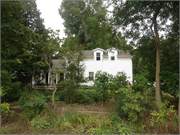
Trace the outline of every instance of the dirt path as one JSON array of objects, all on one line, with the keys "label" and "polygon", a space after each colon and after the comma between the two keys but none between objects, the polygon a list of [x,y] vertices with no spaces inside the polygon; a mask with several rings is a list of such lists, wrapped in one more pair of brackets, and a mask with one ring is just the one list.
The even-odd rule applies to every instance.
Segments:
[{"label": "dirt path", "polygon": [[[77,104],[79,105],[75,104],[74,106],[70,105],[67,104],[67,105],[63,102],[61,102],[65,105],[57,104],[56,110],[55,108],[56,112],[61,113],[65,112],[66,111],[76,111],[81,113],[85,113],[100,114],[109,114],[113,112],[111,111],[107,107],[99,106],[94,104],[88,105],[81,105]],[[15,105],[15,106],[10,107],[10,110],[21,110],[20,106],[19,105]],[[49,105],[48,105],[49,107],[51,106]]]}]

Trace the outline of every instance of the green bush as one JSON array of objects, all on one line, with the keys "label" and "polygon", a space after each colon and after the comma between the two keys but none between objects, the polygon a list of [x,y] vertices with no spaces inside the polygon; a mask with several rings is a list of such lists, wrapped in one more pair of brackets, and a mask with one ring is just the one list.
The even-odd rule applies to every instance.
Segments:
[{"label": "green bush", "polygon": [[3,95],[0,96],[2,96],[1,99],[2,102],[7,102],[18,101],[21,95],[22,90],[21,89],[21,82],[18,82],[17,80],[17,76],[14,75],[14,74],[7,72],[9,71],[2,70],[1,73],[1,85],[3,88]]},{"label": "green bush", "polygon": [[59,101],[65,101],[65,100],[67,96],[67,91],[63,90],[65,91],[60,91],[59,94]]},{"label": "green bush", "polygon": [[75,96],[77,92],[77,88],[75,80],[67,80],[66,83],[65,87],[66,95],[65,101],[68,103],[73,103],[75,100],[74,101],[75,97]]},{"label": "green bush", "polygon": [[61,81],[60,83],[56,84],[57,88],[58,92],[59,91],[64,89],[66,85],[66,81]]},{"label": "green bush", "polygon": [[[97,101],[96,92],[97,91],[76,91],[76,92],[73,102],[75,103],[86,104],[90,104],[96,101]],[[68,95],[67,91],[65,89],[64,91],[60,91],[58,95],[59,95],[59,100],[61,101],[65,101],[67,99]]]},{"label": "green bush", "polygon": [[10,104],[3,102],[5,103],[1,103],[1,114],[5,116],[8,116],[9,110],[9,108]]},{"label": "green bush", "polygon": [[90,104],[96,101],[96,92],[94,91],[78,91],[75,97],[75,103],[88,104]]},{"label": "green bush", "polygon": [[43,82],[39,82],[34,85],[38,87],[44,87],[48,85]]},{"label": "green bush", "polygon": [[115,133],[124,134],[129,134],[127,135],[132,134],[133,134],[133,132],[131,128],[130,127],[126,127],[125,124],[119,123],[115,123],[117,124],[114,124],[112,128]]},{"label": "green bush", "polygon": [[100,134],[105,135],[106,134],[110,134],[110,131],[108,130],[104,130],[100,128],[92,128],[88,130],[87,129],[86,134]]},{"label": "green bush", "polygon": [[48,104],[46,103],[47,99],[47,98],[39,93],[39,92],[35,90],[31,92],[26,91],[22,93],[22,95],[19,100],[19,104],[21,107],[23,111],[26,115],[26,117],[29,121],[30,120],[38,114],[41,114],[46,108],[43,107]]},{"label": "green bush", "polygon": [[50,123],[45,119],[47,118],[41,117],[39,114],[38,116],[32,119],[31,124],[31,125],[33,129],[33,132],[35,130],[39,130],[44,129],[50,126]]},{"label": "green bush", "polygon": [[109,95],[107,90],[109,89],[109,83],[112,77],[112,75],[111,75],[106,72],[98,71],[95,76],[95,80],[94,83],[95,89],[97,93],[97,96],[98,100],[102,102],[103,105],[103,102],[108,100],[109,99]]},{"label": "green bush", "polygon": [[81,86],[80,84],[79,89],[94,89],[94,86],[82,85]]},{"label": "green bush", "polygon": [[135,93],[130,86],[129,88],[125,89],[121,89],[120,94],[118,97],[116,102],[115,103],[114,108],[115,110],[121,118],[124,118],[138,124],[140,124],[142,123],[144,119],[143,112],[144,112],[148,111],[146,109],[141,103],[145,101],[144,98],[144,96],[139,93]]},{"label": "green bush", "polygon": [[[160,102],[161,103],[157,102],[156,101],[156,105],[157,105],[159,109],[155,110],[154,109],[151,113],[152,118],[150,120],[151,126],[154,126],[155,122],[157,124],[159,128],[159,132],[162,133],[167,133],[165,134],[172,133],[173,133],[173,130],[178,130],[179,125],[179,121],[178,116],[176,110],[172,109],[174,108],[174,105],[172,105],[168,108],[169,101],[165,101],[164,103]],[[172,123],[172,126],[169,125]],[[171,129],[171,133],[170,131]]]},{"label": "green bush", "polygon": [[109,118],[112,122],[117,123],[118,123],[122,120],[121,119],[118,115],[114,114],[113,114],[109,116]]}]

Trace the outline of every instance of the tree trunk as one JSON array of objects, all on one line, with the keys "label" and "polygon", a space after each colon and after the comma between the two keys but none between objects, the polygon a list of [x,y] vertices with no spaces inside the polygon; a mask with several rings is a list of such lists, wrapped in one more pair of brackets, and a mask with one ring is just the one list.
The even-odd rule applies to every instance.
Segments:
[{"label": "tree trunk", "polygon": [[[180,96],[179,98],[178,109],[179,121],[180,122]],[[180,124],[179,125],[179,135],[180,133]]]},{"label": "tree trunk", "polygon": [[161,102],[160,87],[160,51],[159,47],[160,46],[156,47],[156,77],[155,75],[156,81],[156,101],[157,101]]},{"label": "tree trunk", "polygon": [[55,108],[55,98],[54,100],[56,90],[57,90],[56,84],[55,83],[53,79],[53,83],[55,88],[53,92],[52,99],[52,106],[54,110]]},{"label": "tree trunk", "polygon": [[45,60],[49,67],[50,77],[50,78],[52,81],[55,89],[54,90],[52,96],[52,108],[55,109],[55,103],[54,99],[55,93],[57,89],[56,85],[54,81],[54,79],[52,79],[51,74],[51,69],[50,64],[45,57]]}]

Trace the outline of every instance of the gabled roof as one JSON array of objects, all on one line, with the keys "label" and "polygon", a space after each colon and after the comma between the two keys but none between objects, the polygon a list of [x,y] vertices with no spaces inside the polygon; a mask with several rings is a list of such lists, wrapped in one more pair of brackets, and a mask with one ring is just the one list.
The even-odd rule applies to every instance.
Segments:
[{"label": "gabled roof", "polygon": [[[108,52],[110,49],[114,49],[118,51],[117,57],[120,58],[131,58],[131,55],[127,52],[125,53],[121,50],[115,49],[117,48],[111,48],[106,50],[99,48],[97,48],[93,50],[85,50],[83,51],[85,56],[88,58],[94,58],[94,51],[101,50],[99,51],[103,51],[103,56],[104,58],[108,58]],[[65,60],[61,59],[52,59],[53,64],[52,69],[52,71],[56,71],[56,67],[60,67],[58,68],[63,69],[62,64],[59,62],[63,62]]]},{"label": "gabled roof", "polygon": [[118,51],[119,50],[113,47],[106,50],[109,51],[114,50]]},{"label": "gabled roof", "polygon": [[98,48],[92,50],[93,52],[96,51],[104,51],[104,49]]}]

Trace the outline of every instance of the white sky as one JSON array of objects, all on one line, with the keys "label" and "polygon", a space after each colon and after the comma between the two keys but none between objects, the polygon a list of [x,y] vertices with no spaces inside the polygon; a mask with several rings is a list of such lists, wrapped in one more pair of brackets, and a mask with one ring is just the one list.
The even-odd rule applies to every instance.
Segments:
[{"label": "white sky", "polygon": [[63,20],[59,14],[58,9],[58,7],[59,9],[62,1],[63,0],[36,0],[37,8],[40,10],[41,14],[41,18],[45,19],[44,20],[44,24],[46,28],[50,28],[54,30],[58,30],[59,28],[60,32],[60,38],[66,37],[64,31],[65,27],[63,25],[64,20]]}]

